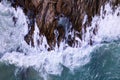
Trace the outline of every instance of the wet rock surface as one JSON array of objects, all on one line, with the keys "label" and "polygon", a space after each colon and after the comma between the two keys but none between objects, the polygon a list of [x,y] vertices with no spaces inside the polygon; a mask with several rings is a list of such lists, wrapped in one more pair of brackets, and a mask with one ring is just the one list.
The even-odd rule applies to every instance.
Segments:
[{"label": "wet rock surface", "polygon": [[[119,3],[120,5],[120,0],[84,0],[9,0],[7,1],[11,1],[13,7],[17,7],[18,6],[22,7],[26,15],[27,15],[29,19],[28,28],[29,26],[29,31],[27,35],[26,34],[25,39],[26,41],[29,45],[31,41],[32,46],[34,46],[34,42],[32,37],[34,33],[35,22],[37,22],[37,23],[40,33],[39,35],[41,36],[42,35],[46,36],[47,41],[50,47],[50,50],[55,48],[54,47],[57,43],[59,47],[59,45],[61,41],[65,40],[66,43],[71,46],[75,46],[73,45],[77,43],[76,39],[75,41],[75,36],[79,37],[82,41],[82,35],[81,31],[83,27],[85,31],[87,29],[85,28],[91,25],[92,17],[94,17],[96,15],[100,15],[100,10],[102,5],[103,7],[107,1],[108,2],[109,1],[113,7],[113,10],[116,5],[117,7]],[[62,24],[59,24],[59,22],[63,17],[68,19],[65,20],[69,20],[69,23],[65,22],[68,24],[66,25]],[[71,33],[74,29],[74,35],[72,38],[70,34],[69,36],[68,34],[71,30]],[[85,23],[83,24],[84,17],[86,16],[87,14],[87,19]],[[92,45],[92,41],[90,41],[91,46]],[[93,33],[95,34],[95,29]],[[57,34],[55,32],[56,30]],[[64,20],[63,21],[64,23]]]}]

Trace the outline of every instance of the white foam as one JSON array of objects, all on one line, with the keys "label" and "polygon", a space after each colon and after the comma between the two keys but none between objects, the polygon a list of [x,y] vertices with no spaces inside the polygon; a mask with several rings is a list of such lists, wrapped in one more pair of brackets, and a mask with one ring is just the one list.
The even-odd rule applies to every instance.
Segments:
[{"label": "white foam", "polygon": [[[81,48],[72,48],[67,46],[66,48],[62,47],[66,44],[62,43],[59,49],[57,48],[53,51],[48,52],[45,48],[46,48],[45,45],[49,46],[47,44],[46,38],[44,36],[38,37],[39,31],[36,24],[35,25],[35,29],[33,37],[34,38],[35,46],[37,47],[33,48],[27,45],[24,41],[24,36],[27,32],[27,20],[21,8],[19,8],[18,6],[17,11],[13,8],[9,6],[10,7],[7,7],[0,3],[0,38],[1,36],[0,42],[3,42],[1,43],[0,44],[0,53],[6,52],[5,53],[1,59],[0,60],[0,61],[9,63],[10,64],[14,64],[19,67],[26,67],[26,68],[31,66],[35,68],[37,70],[41,72],[45,72],[49,74],[56,74],[60,75],[63,69],[62,65],[66,66],[67,67],[71,70],[75,69],[74,68],[82,66],[86,64],[90,61],[90,53],[94,48],[96,46],[89,46],[88,44],[89,40],[91,37],[92,36],[93,40],[97,42],[98,40],[99,39],[100,39],[99,42],[100,41],[105,37],[113,39],[115,36],[115,39],[118,35],[119,37],[120,25],[118,25],[120,20],[120,16],[116,16],[117,12],[120,11],[119,7],[112,16],[111,12],[110,14],[109,11],[111,11],[111,10],[110,6],[108,9],[109,4],[106,5],[107,13],[104,19],[102,19],[102,14],[99,16],[94,17],[92,22],[92,26],[87,28],[87,33],[84,33],[85,39],[82,41],[77,38],[75,39],[80,41],[82,45],[81,44]],[[15,48],[19,45],[22,49],[24,51],[20,52],[12,51],[13,52],[8,52],[8,49]],[[14,22],[13,24],[11,13],[12,14],[16,16],[18,19],[18,23],[17,21],[16,26],[14,26]],[[92,32],[95,27],[96,23],[98,26],[98,34],[96,35],[92,34],[94,33]],[[39,47],[36,42],[38,40],[38,38],[41,44]],[[10,37],[9,35],[12,31],[13,33],[13,37]],[[7,14],[10,12],[11,14]],[[85,21],[82,22],[85,23]],[[6,15],[3,14],[5,13]],[[6,10],[3,10],[4,9]],[[23,25],[24,24],[26,25]],[[28,55],[25,55],[26,54]]]},{"label": "white foam", "polygon": [[61,65],[63,65],[71,69],[72,71],[75,67],[79,67],[89,62],[90,60],[89,54],[91,50],[92,52],[92,47],[85,49],[72,48],[68,47],[66,50],[57,52],[58,51],[54,52],[56,51],[46,52],[47,51],[39,53],[38,52],[33,54],[34,53],[29,53],[29,55],[25,55],[24,53],[15,52],[7,53],[1,58],[1,61],[6,61],[4,62],[8,61],[11,64],[15,64],[17,66],[22,67],[26,67],[26,68],[31,66],[40,71],[42,71],[44,69],[46,70],[44,71],[50,74],[56,74],[60,75],[62,70],[63,69]]},{"label": "white foam", "polygon": [[[82,49],[73,48],[67,47],[67,48],[63,50],[64,43],[61,43],[61,48],[57,49],[54,51],[49,52],[45,49],[48,48],[47,42],[45,37],[43,36],[39,36],[39,31],[37,26],[35,23],[35,29],[33,37],[35,46],[35,48],[31,47],[30,47],[24,43],[24,35],[28,32],[27,25],[27,20],[21,8],[18,7],[17,10],[16,10],[10,6],[6,7],[6,6],[0,3],[1,14],[0,15],[2,23],[0,24],[2,25],[0,28],[1,28],[0,37],[3,37],[0,41],[3,45],[0,46],[0,52],[5,52],[3,56],[0,60],[1,61],[6,62],[10,64],[14,64],[19,67],[26,67],[26,68],[31,66],[40,71],[41,72],[43,71],[50,74],[58,74],[60,75],[63,69],[62,66],[63,65],[67,67],[72,69],[76,67],[77,66],[83,65],[88,62],[89,62],[90,59],[88,54],[86,53],[89,53],[89,50],[85,50],[87,51],[83,54]],[[16,48],[19,45],[22,50],[22,52],[16,52],[14,49],[12,52],[8,52],[10,51],[6,49]],[[17,23],[14,26],[14,23],[12,19],[13,16],[17,17],[18,19]],[[41,45],[38,46],[37,44],[37,40],[39,40]],[[12,31],[13,33],[13,37],[9,36]],[[7,20],[3,21],[3,19],[7,19],[9,17],[10,20]],[[4,29],[7,31],[3,32],[3,30]],[[2,11],[2,9],[5,9],[5,11]],[[8,15],[4,15],[5,12]],[[7,13],[11,13],[13,15],[11,15]],[[4,41],[6,41],[7,39],[8,43]],[[86,59],[85,57],[86,54]]]},{"label": "white foam", "polygon": [[[10,6],[2,5],[4,4],[0,3],[0,53],[3,53],[8,51],[12,49],[14,49],[18,46],[22,44],[24,41],[24,37],[23,37],[27,32],[27,26],[26,17],[23,12],[22,9],[18,7],[16,10],[12,7]],[[13,16],[17,18],[17,20],[16,25],[13,21]]]},{"label": "white foam", "polygon": [[[114,12],[110,6],[110,4],[106,4],[105,7],[105,9],[103,12],[103,7],[101,8],[101,12],[100,16],[97,16],[93,18],[92,25],[91,27],[95,27],[97,24],[98,32],[97,30],[97,35],[93,37],[93,40],[96,42],[109,41],[114,40],[118,40],[120,37],[120,15],[118,15],[118,12],[120,14],[120,7],[117,7],[117,8]],[[104,14],[103,15],[104,12],[105,11],[107,12]],[[103,18],[104,16],[104,20]]]}]

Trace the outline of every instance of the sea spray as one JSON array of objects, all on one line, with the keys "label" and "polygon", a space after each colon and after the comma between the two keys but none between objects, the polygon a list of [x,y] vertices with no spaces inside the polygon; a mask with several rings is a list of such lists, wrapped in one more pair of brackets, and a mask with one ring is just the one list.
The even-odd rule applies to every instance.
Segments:
[{"label": "sea spray", "polygon": [[[120,11],[119,7],[116,9],[114,13],[111,12],[113,12],[109,4],[106,4],[105,9],[107,10],[105,16],[104,14],[104,19],[102,18],[102,8],[101,11],[101,15],[93,17],[91,26],[87,28],[87,33],[83,32],[84,37],[83,41],[80,40],[78,41],[81,41],[81,47],[77,48],[73,48],[68,46],[64,49],[63,50],[64,43],[60,43],[62,44],[59,46],[63,48],[57,48],[56,46],[56,49],[51,51],[47,51],[45,48],[45,46],[47,43],[45,36],[40,37],[37,35],[41,32],[39,32],[36,24],[35,25],[35,29],[33,37],[35,42],[35,48],[28,45],[26,43],[24,40],[24,37],[27,32],[28,32],[27,23],[27,18],[24,14],[21,8],[19,6],[16,11],[14,8],[10,6],[6,7],[5,5],[0,3],[0,16],[2,20],[0,20],[1,21],[0,32],[0,38],[1,36],[0,42],[2,42],[0,46],[0,53],[4,54],[2,58],[0,60],[1,62],[5,62],[11,64],[13,64],[18,67],[23,67],[25,68],[32,67],[38,71],[46,77],[46,74],[61,75],[62,70],[63,72],[63,67],[61,66],[64,66],[68,68],[72,71],[74,71],[74,69],[82,66],[85,65],[90,62],[91,58],[91,56],[90,54],[96,46],[96,44],[96,42],[98,46],[103,40],[108,41],[108,39],[112,40],[120,38],[119,37],[119,33],[120,25],[119,26],[120,17],[116,14]],[[14,16],[18,19],[16,24],[14,24],[14,22],[12,19],[13,15]],[[39,47],[37,44],[36,40],[43,40],[43,41]],[[96,36],[95,34],[93,34],[94,27],[95,29],[97,24],[97,30],[98,28]],[[94,44],[92,45],[89,45],[89,42],[91,38]],[[19,51],[17,50],[18,46],[21,50]],[[83,21],[83,25],[84,23],[86,21]],[[78,39],[77,36],[76,39]],[[4,9],[5,11],[2,10]],[[4,24],[7,23],[9,24]],[[115,34],[113,33],[116,32]],[[117,21],[117,25],[116,23]],[[12,35],[11,33],[12,31]]]}]

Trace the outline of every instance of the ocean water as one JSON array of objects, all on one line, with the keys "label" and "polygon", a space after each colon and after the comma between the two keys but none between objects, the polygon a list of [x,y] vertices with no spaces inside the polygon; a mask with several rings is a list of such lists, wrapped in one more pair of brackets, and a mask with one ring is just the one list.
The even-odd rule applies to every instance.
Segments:
[{"label": "ocean water", "polygon": [[[50,74],[45,76],[47,79],[48,80],[120,80],[120,43],[118,42],[110,42],[112,43],[103,44],[102,46],[98,47],[97,46],[93,52],[91,52],[91,60],[86,64],[84,66],[78,67],[72,71],[68,68],[64,66],[63,67],[62,65],[63,69],[61,73],[61,75],[52,75]],[[42,74],[33,68],[31,67],[26,68],[20,67],[16,67],[15,65],[7,64],[1,62],[0,65],[0,80],[44,80],[44,76],[42,76],[40,75]]]},{"label": "ocean water", "polygon": [[[109,3],[106,4],[105,10],[103,10],[101,6],[101,11],[100,16],[97,16],[93,17],[91,25],[86,29],[87,31],[82,30],[83,36],[82,35],[83,40],[80,40],[80,39],[76,37],[75,39],[79,41],[80,44],[81,42],[81,47],[74,48],[69,46],[63,42],[60,44],[60,48],[55,47],[55,50],[51,51],[47,51],[46,47],[48,47],[46,39],[44,36],[39,36],[39,31],[37,26],[35,23],[35,29],[33,37],[35,45],[35,47],[32,47],[29,45],[24,41],[24,37],[28,32],[29,31],[27,26],[28,26],[27,22],[29,22],[29,19],[25,15],[23,12],[22,8],[18,7],[17,10],[10,6],[10,2],[2,1],[0,4],[0,80],[120,80],[120,14],[120,7],[118,6],[115,11],[113,11]],[[83,25],[87,20],[87,14],[84,18]],[[89,45],[90,38],[93,42],[93,46]],[[42,44],[41,45],[37,45],[37,40],[40,40]],[[96,36],[92,31],[97,28]],[[17,18],[16,19],[16,23],[13,22],[13,17]],[[104,11],[107,13],[103,14]]]}]

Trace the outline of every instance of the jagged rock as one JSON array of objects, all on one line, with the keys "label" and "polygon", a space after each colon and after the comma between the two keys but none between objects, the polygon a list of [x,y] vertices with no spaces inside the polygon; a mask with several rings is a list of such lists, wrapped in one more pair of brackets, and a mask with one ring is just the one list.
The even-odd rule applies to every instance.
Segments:
[{"label": "jagged rock", "polygon": [[[83,27],[86,31],[86,27],[90,26],[91,25],[92,17],[93,17],[100,14],[100,10],[101,6],[104,6],[106,2],[110,1],[108,0],[9,0],[16,6],[20,5],[19,6],[23,7],[24,11],[30,20],[29,28],[30,27],[31,27],[29,32],[25,37],[26,42],[29,44],[31,41],[34,46],[34,42],[32,38],[33,33],[34,29],[34,24],[36,19],[36,21],[40,31],[40,35],[42,35],[46,36],[48,44],[49,44],[50,48],[50,51],[52,48],[53,50],[56,43],[59,45],[62,40],[64,39],[69,39],[67,43],[71,46],[74,46],[72,45],[78,41],[75,41],[74,38],[70,37],[71,35],[67,35],[70,36],[67,38],[66,37],[66,31],[64,27],[66,26],[62,25],[59,25],[58,23],[61,17],[67,17],[69,20],[72,26],[71,31],[74,30],[78,32],[73,34],[75,35],[73,36],[77,36],[81,39],[82,39],[81,35],[82,37],[81,31]],[[111,5],[116,6],[120,3],[120,0],[110,0]],[[86,14],[87,16],[87,20],[83,25],[83,20]],[[58,31],[58,37],[56,37],[55,30]],[[95,31],[96,31],[95,29],[93,33],[96,34]],[[90,44],[92,44],[92,42],[90,39]]]}]

